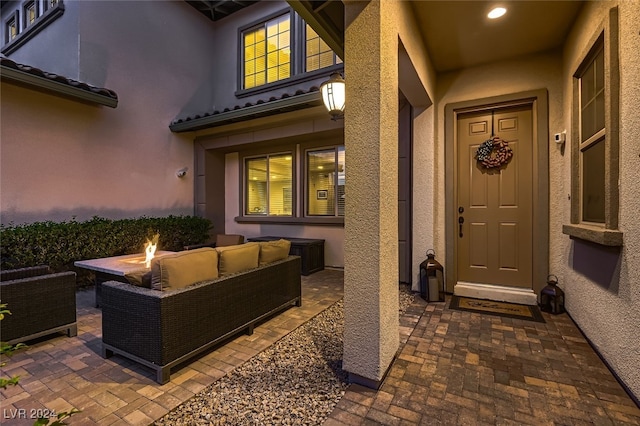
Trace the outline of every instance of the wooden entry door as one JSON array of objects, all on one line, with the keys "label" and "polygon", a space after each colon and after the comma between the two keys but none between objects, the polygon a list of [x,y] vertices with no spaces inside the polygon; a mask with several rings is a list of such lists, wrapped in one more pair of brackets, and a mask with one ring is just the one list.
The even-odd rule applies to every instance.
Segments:
[{"label": "wooden entry door", "polygon": [[[457,282],[490,284],[511,287],[532,288],[533,222],[533,142],[531,105],[462,114],[458,116],[457,127],[458,148],[457,167],[458,174],[457,203],[455,207],[455,218],[457,242]],[[513,151],[513,156],[507,164],[497,169],[486,169],[475,157],[478,146],[491,137],[493,133],[507,142]]]}]

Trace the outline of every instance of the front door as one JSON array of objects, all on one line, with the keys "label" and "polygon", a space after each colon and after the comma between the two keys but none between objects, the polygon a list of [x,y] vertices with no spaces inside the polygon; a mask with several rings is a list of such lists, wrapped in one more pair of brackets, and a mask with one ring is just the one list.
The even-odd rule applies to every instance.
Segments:
[{"label": "front door", "polygon": [[[457,282],[489,284],[512,287],[532,288],[533,214],[533,153],[532,112],[531,105],[466,113],[458,115],[457,128],[458,147],[457,166],[458,174],[457,203],[455,207],[455,219],[457,244]],[[476,159],[477,148],[494,135],[507,142],[513,154],[509,162],[500,167],[487,168]]]}]

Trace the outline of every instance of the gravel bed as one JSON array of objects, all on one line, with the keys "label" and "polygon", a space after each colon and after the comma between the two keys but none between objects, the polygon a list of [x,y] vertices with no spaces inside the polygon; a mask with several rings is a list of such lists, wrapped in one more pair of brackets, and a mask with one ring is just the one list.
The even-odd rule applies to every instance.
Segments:
[{"label": "gravel bed", "polygon": [[[344,394],[348,384],[348,374],[341,369],[342,361],[344,320],[342,299],[333,305],[208,387],[154,423],[156,425],[266,425],[317,425],[324,421]],[[407,286],[401,285],[400,290],[399,314],[403,313],[413,301],[415,296]]]}]

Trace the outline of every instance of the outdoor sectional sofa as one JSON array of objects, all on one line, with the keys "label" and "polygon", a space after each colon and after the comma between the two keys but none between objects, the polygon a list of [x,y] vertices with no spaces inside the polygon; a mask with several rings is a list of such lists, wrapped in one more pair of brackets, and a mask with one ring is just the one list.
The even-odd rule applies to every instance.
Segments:
[{"label": "outdoor sectional sofa", "polygon": [[[116,353],[156,370],[156,382],[163,384],[169,381],[171,368],[191,358],[242,331],[252,335],[254,324],[278,312],[293,306],[301,306],[300,257],[288,255],[289,245],[281,251],[285,254],[279,260],[264,262],[261,257],[256,267],[234,272],[228,271],[244,267],[225,260],[224,250],[232,254],[236,247],[246,247],[254,243],[215,249],[205,248],[180,252],[172,257],[161,257],[152,267],[152,287],[162,285],[162,290],[113,281],[102,283],[102,355],[106,358]],[[188,279],[193,280],[192,274],[209,269],[211,265],[202,262],[189,265],[189,253],[211,256],[208,251],[215,251],[219,257],[218,270],[223,276],[191,284],[183,280],[180,288],[164,287],[172,279],[179,281],[185,277],[178,277],[183,263],[185,270],[189,268]],[[270,247],[260,247],[261,256]],[[167,282],[160,283],[159,275]]]},{"label": "outdoor sectional sofa", "polygon": [[0,271],[0,295],[2,303],[7,305],[10,315],[5,315],[0,325],[2,341],[11,344],[23,342],[62,331],[66,332],[69,337],[77,336],[76,297],[76,272],[66,272],[54,273],[47,265],[38,266]]}]

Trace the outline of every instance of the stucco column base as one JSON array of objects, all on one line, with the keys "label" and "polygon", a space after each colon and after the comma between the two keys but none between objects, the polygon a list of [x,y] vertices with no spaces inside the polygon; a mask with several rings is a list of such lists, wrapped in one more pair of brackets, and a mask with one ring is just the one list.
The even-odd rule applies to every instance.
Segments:
[{"label": "stucco column base", "polygon": [[392,366],[396,359],[399,352],[398,351],[385,371],[381,379],[377,380],[371,379],[360,375],[355,373],[349,372],[348,379],[349,383],[360,385],[374,390],[379,390],[379,389],[386,378]]}]

